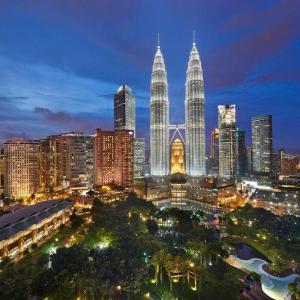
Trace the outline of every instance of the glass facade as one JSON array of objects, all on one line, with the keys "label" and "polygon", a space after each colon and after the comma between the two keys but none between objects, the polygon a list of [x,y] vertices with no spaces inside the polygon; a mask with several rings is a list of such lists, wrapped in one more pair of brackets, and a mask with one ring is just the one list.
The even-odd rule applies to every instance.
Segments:
[{"label": "glass facade", "polygon": [[235,177],[236,173],[236,110],[235,105],[218,105],[218,117],[219,139],[219,177],[224,178],[230,179]]},{"label": "glass facade", "polygon": [[114,129],[117,130],[131,130],[135,132],[135,118],[136,120],[135,111],[135,98],[133,94],[131,89],[126,85],[123,85],[118,88],[116,95],[114,97]]},{"label": "glass facade", "polygon": [[143,178],[145,175],[145,139],[143,138],[135,138],[134,143],[134,178]]},{"label": "glass facade", "polygon": [[263,115],[261,116],[256,116],[252,118],[252,151],[253,161],[252,163],[253,173],[257,174],[266,175],[270,175],[272,168],[272,119],[272,115]]}]

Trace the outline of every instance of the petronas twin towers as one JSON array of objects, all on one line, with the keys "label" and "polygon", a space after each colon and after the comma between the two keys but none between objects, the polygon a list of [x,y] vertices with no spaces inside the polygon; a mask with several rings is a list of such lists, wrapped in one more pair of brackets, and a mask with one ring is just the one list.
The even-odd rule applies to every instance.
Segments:
[{"label": "petronas twin towers", "polygon": [[[203,74],[199,54],[194,41],[192,49],[190,53],[186,75],[185,92],[185,124],[179,127],[185,130],[185,160],[185,166],[187,175],[195,177],[206,175],[205,160],[205,130],[204,107],[204,93]],[[167,74],[163,56],[159,44],[158,44],[153,64],[151,81],[150,124],[151,175],[156,176],[164,176],[170,174],[170,145],[169,130],[173,128],[169,123],[169,106],[168,91]]]}]

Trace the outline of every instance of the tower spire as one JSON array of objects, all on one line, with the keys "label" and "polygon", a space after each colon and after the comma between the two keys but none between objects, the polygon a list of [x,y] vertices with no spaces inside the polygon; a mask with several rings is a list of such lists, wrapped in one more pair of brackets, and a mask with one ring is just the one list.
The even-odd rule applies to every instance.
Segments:
[{"label": "tower spire", "polygon": [[193,30],[193,46],[197,45],[196,44],[195,39],[195,30]]},{"label": "tower spire", "polygon": [[158,31],[157,42],[157,48],[160,48],[160,34]]}]

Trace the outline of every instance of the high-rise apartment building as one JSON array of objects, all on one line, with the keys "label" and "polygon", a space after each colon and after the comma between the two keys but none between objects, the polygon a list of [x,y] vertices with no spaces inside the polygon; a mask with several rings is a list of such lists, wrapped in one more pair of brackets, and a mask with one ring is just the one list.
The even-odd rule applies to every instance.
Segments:
[{"label": "high-rise apartment building", "polygon": [[236,131],[236,176],[240,178],[241,177],[245,176],[247,169],[247,153],[245,139],[246,132],[242,130],[238,129]]},{"label": "high-rise apartment building", "polygon": [[134,141],[134,178],[143,178],[145,175],[145,138],[135,138]]},{"label": "high-rise apartment building", "polygon": [[185,130],[186,148],[186,171],[189,176],[201,176],[206,175],[205,150],[205,128],[204,107],[205,103],[204,96],[204,87],[203,74],[199,54],[194,41],[189,57],[185,87],[185,124],[186,132]]},{"label": "high-rise apartment building", "polygon": [[136,118],[135,111],[135,98],[131,89],[126,85],[123,85],[118,88],[117,92],[114,97],[114,127],[115,131],[118,130],[131,130],[135,132],[136,128],[135,127],[135,122]]},{"label": "high-rise apartment building", "polygon": [[150,148],[151,170],[151,174],[155,176],[163,176],[168,175],[169,171],[169,108],[168,91],[167,74],[163,56],[161,52],[159,44],[158,45],[153,64],[151,80],[151,90],[150,113]]},{"label": "high-rise apartment building", "polygon": [[134,143],[134,132],[130,130],[106,131],[103,131],[97,128],[95,136],[94,164],[95,184],[100,185],[105,185],[114,183],[123,187],[131,187],[133,183]]},{"label": "high-rise apartment building", "polygon": [[94,149],[94,138],[92,135],[76,132],[66,133],[58,135],[49,136],[47,139],[40,141],[41,146],[40,149],[40,186],[44,189],[59,189],[71,187],[80,187],[84,186],[88,187],[92,187],[94,182],[93,178],[94,174],[93,165],[94,161],[94,157],[93,153]]},{"label": "high-rise apartment building", "polygon": [[270,175],[272,168],[272,152],[273,148],[272,143],[272,116],[268,115],[263,115],[261,116],[256,116],[252,118],[252,150],[253,164],[252,162],[253,173],[260,175]]},{"label": "high-rise apartment building", "polygon": [[5,181],[4,188],[4,192],[5,196],[13,198],[26,198],[37,192],[38,187],[39,183],[39,143],[26,140],[22,138],[15,138],[5,143],[4,146],[5,175],[4,177]]},{"label": "high-rise apartment building", "polygon": [[234,178],[236,174],[236,110],[235,105],[218,105],[218,118],[219,140],[219,176],[223,178],[228,178],[226,179]]}]

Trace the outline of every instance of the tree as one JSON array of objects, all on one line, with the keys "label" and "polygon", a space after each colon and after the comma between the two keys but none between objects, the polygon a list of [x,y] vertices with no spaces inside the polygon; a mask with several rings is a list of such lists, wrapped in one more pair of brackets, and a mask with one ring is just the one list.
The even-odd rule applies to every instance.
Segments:
[{"label": "tree", "polygon": [[152,219],[148,219],[146,223],[147,228],[150,234],[151,233],[153,235],[155,235],[156,234],[158,230],[158,226],[156,221]]},{"label": "tree", "polygon": [[87,192],[87,195],[90,197],[94,197],[96,193],[95,190],[91,189]]},{"label": "tree", "polygon": [[293,282],[288,285],[288,287],[289,295],[290,295],[292,300],[300,300],[300,277],[297,277]]}]

